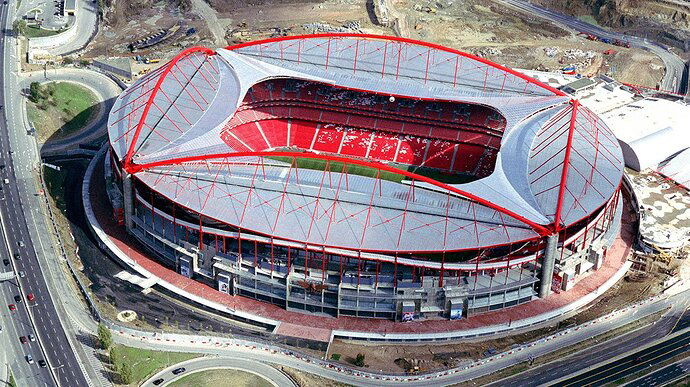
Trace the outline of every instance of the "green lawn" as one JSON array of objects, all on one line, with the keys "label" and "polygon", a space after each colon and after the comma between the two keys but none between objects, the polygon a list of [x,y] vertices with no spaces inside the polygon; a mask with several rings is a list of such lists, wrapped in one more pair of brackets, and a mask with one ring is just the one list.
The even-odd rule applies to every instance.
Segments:
[{"label": "green lawn", "polygon": [[41,86],[45,91],[39,100],[35,103],[28,101],[27,106],[27,116],[36,128],[39,141],[44,142],[49,139],[58,139],[66,137],[84,128],[90,121],[96,117],[100,108],[95,94],[82,86],[68,82],[52,82]]},{"label": "green lawn", "polygon": [[263,378],[251,373],[237,370],[223,369],[212,370],[197,372],[181,378],[169,384],[172,387],[185,387],[187,386],[202,387],[233,386],[234,387],[269,387],[273,385]]},{"label": "green lawn", "polygon": [[111,359],[111,363],[124,364],[123,362],[127,363],[131,366],[133,383],[137,385],[161,370],[177,363],[197,357],[201,355],[189,353],[165,352],[129,347],[121,345],[115,345],[119,359],[116,362]]},{"label": "green lawn", "polygon": [[[410,178],[404,175],[388,171],[379,170],[375,168],[364,166],[324,160],[311,158],[299,158],[298,156],[295,160],[296,167],[303,169],[319,170],[322,171],[329,167],[331,172],[341,172],[346,169],[348,174],[375,178],[378,176],[383,180],[399,183]],[[399,165],[394,167],[398,169],[404,170],[437,180],[444,183],[453,184],[460,184],[474,180],[475,178],[462,175],[444,173],[440,171],[428,168],[423,168],[412,166],[407,166]],[[266,158],[288,163],[292,163],[293,158],[284,156],[270,156]],[[300,154],[296,152],[296,157]]]},{"label": "green lawn", "polygon": [[62,31],[56,31],[43,29],[39,27],[34,26],[30,26],[25,29],[25,36],[29,38],[34,38],[52,36],[57,34],[61,32]]},{"label": "green lawn", "polygon": [[583,22],[596,26],[601,27],[596,19],[591,15],[581,15],[576,18]]}]

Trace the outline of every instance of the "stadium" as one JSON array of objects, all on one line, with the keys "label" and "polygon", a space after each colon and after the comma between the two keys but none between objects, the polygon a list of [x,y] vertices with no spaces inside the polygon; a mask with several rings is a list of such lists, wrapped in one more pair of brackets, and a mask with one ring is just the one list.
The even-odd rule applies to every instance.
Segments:
[{"label": "stadium", "polygon": [[562,91],[513,70],[472,55],[436,45],[400,38],[355,34],[326,34],[275,38],[213,50],[198,47],[185,50],[168,63],[146,75],[122,93],[111,110],[108,125],[110,145],[105,174],[118,185],[122,200],[113,200],[114,216],[160,263],[222,292],[272,303],[289,310],[322,315],[366,317],[406,321],[423,318],[457,319],[521,304],[571,289],[575,283],[600,267],[621,223],[623,158],[618,140],[598,116]]}]

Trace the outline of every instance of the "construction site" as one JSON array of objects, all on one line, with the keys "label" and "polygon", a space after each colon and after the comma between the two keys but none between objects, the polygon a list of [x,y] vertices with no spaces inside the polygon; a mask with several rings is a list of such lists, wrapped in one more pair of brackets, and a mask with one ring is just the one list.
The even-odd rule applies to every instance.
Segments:
[{"label": "construction site", "polygon": [[134,78],[157,66],[134,61],[135,56],[167,60],[182,48],[199,45],[220,47],[264,38],[311,33],[362,33],[388,35],[427,41],[462,50],[496,62],[520,69],[577,73],[586,76],[606,74],[622,81],[655,87],[664,74],[663,63],[653,54],[638,48],[626,47],[626,43],[607,42],[568,30],[515,9],[499,0],[484,1],[472,0],[460,2],[446,1],[368,1],[350,0],[254,2],[186,0],[172,3],[145,0],[111,2],[104,13],[104,24],[81,58],[120,57],[132,58]]}]

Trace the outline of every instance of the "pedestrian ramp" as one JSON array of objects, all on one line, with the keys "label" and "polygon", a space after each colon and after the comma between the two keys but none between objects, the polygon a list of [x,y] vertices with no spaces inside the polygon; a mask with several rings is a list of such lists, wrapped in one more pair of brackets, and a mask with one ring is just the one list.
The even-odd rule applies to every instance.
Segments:
[{"label": "pedestrian ramp", "polygon": [[1,272],[0,275],[0,282],[10,280],[14,278],[15,276],[14,272],[10,271],[6,272]]},{"label": "pedestrian ramp", "polygon": [[158,281],[158,279],[154,277],[147,278],[139,276],[123,270],[114,275],[114,277],[131,283],[140,287],[141,287],[143,292],[148,293],[149,289],[155,285]]}]

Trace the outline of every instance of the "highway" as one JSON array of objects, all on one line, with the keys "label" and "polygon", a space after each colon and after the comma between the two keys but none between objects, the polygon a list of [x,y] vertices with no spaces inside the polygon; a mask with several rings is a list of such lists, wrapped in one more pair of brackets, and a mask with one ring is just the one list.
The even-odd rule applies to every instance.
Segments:
[{"label": "highway", "polygon": [[586,349],[544,365],[538,366],[499,381],[492,385],[503,385],[538,386],[547,384],[567,375],[574,374],[580,370],[606,363],[611,358],[639,348],[643,344],[662,338],[673,331],[674,327],[682,327],[681,323],[684,319],[684,312],[690,301],[684,294],[681,298],[676,296],[670,304],[671,308],[666,312],[662,318],[650,325],[639,328],[626,334],[601,343],[596,344]]},{"label": "highway", "polygon": [[668,339],[656,344],[608,363],[553,384],[554,387],[577,386],[587,385],[592,386],[600,386],[614,382],[622,378],[632,375],[645,369],[659,364],[681,354],[685,353],[690,350],[690,332],[685,332],[671,337]]},{"label": "highway", "polygon": [[[275,386],[286,387],[296,387],[297,385],[292,379],[280,371],[268,365],[261,362],[251,361],[242,357],[214,356],[206,356],[182,362],[171,366],[157,373],[141,384],[141,387],[154,387],[153,381],[163,379],[164,383],[160,384],[162,386],[166,385],[187,375],[197,372],[213,369],[234,369],[256,374],[266,379]],[[179,368],[184,368],[185,371],[176,375],[172,371]]]},{"label": "highway", "polygon": [[[39,265],[34,247],[34,242],[39,243],[30,237],[22,205],[22,196],[19,189],[20,185],[33,184],[33,179],[30,162],[15,169],[17,160],[29,154],[10,140],[12,136],[29,145],[27,131],[16,132],[17,121],[21,116],[23,107],[16,83],[17,59],[15,40],[3,35],[0,44],[2,52],[2,76],[0,80],[0,101],[4,101],[3,118],[0,122],[0,165],[5,165],[0,170],[0,179],[7,179],[8,183],[2,183],[2,194],[5,199],[0,201],[0,213],[2,217],[2,227],[6,240],[10,255],[18,254],[20,258],[12,261],[17,272],[24,272],[25,276],[17,282],[19,289],[14,289],[13,293],[25,295],[32,292],[35,296],[35,304],[28,309],[33,318],[33,324],[22,319],[13,320],[15,330],[7,329],[9,334],[29,333],[31,325],[35,326],[34,333],[44,350],[48,364],[61,386],[84,386],[88,384],[68,339],[63,329]],[[2,6],[0,16],[4,31],[10,31],[13,15],[7,15],[7,6]],[[42,370],[40,380],[27,385],[55,385],[49,378],[47,382]],[[43,358],[34,343],[29,347],[36,360]],[[27,310],[25,299],[21,306],[22,311]],[[38,369],[38,364],[32,365]]]},{"label": "highway", "polygon": [[626,387],[639,387],[667,385],[688,377],[690,374],[690,357],[687,358],[662,368],[635,380],[625,384]]},{"label": "highway", "polygon": [[631,46],[645,49],[659,56],[665,65],[666,71],[663,79],[660,85],[660,89],[674,92],[681,93],[685,87],[681,84],[685,67],[684,61],[665,47],[659,44],[640,37],[612,32],[582,21],[576,18],[553,11],[530,3],[524,0],[501,0],[503,2],[528,14],[543,18],[563,25],[580,32],[591,34],[606,38],[624,40],[630,42]]}]

